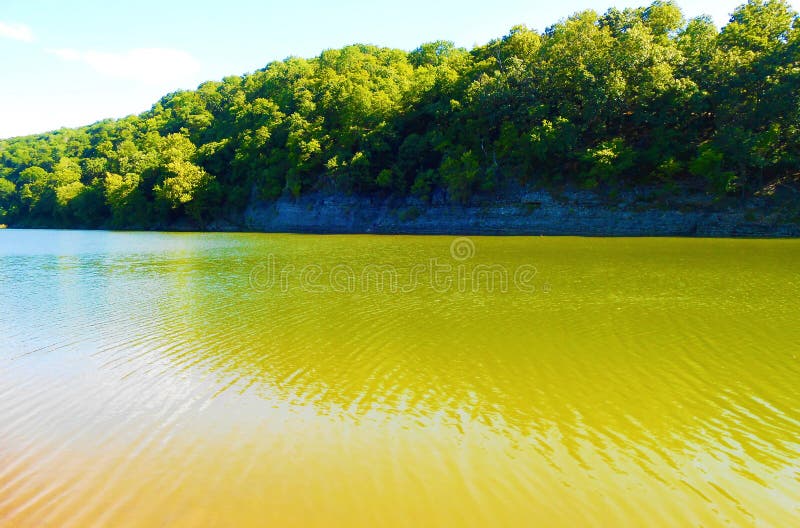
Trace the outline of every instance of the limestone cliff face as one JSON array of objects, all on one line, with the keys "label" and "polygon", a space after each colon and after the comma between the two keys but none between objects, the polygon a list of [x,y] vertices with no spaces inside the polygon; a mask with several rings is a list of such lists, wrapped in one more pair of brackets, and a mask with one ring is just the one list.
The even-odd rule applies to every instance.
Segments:
[{"label": "limestone cliff face", "polygon": [[414,199],[396,200],[325,194],[312,194],[297,198],[282,198],[275,202],[253,201],[244,213],[244,226],[247,230],[271,232],[412,234],[632,236],[753,237],[800,237],[800,226],[761,215],[759,219],[742,207],[729,210],[696,209],[688,204],[669,210],[643,206],[632,197],[622,199],[614,206],[607,206],[596,194],[585,192],[565,193],[556,198],[547,191],[519,193],[505,200],[491,202],[487,205],[453,205],[441,199],[426,204]]}]

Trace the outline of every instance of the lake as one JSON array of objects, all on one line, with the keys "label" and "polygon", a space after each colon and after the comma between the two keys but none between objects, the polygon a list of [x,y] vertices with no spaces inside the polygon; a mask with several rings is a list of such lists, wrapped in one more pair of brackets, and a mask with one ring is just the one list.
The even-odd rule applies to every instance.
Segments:
[{"label": "lake", "polygon": [[800,512],[800,241],[503,237],[346,236],[132,233],[0,230],[0,526],[649,526],[798,525]]}]

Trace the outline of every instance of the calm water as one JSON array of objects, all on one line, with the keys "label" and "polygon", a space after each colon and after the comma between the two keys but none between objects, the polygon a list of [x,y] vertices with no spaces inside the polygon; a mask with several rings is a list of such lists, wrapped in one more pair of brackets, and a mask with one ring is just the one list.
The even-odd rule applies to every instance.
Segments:
[{"label": "calm water", "polygon": [[800,242],[654,239],[484,238],[121,233],[0,230],[0,526],[455,526],[724,526],[787,526],[800,524]]}]

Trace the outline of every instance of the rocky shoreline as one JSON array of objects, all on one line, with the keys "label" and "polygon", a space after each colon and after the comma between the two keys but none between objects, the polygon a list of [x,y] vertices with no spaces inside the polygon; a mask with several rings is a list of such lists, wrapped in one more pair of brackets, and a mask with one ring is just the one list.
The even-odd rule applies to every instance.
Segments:
[{"label": "rocky shoreline", "polygon": [[[244,214],[244,229],[248,231],[305,233],[444,234],[485,235],[614,236],[648,237],[655,236],[698,237],[785,238],[800,237],[800,225],[783,220],[777,215],[764,214],[761,209],[742,206],[725,209],[707,207],[685,201],[668,208],[644,204],[635,196],[624,196],[612,205],[596,194],[584,190],[556,195],[546,191],[524,192],[500,201],[490,201],[485,204],[454,205],[442,199],[426,203],[413,199],[398,200],[327,194],[312,194],[296,198],[284,197],[274,202],[252,201]],[[233,225],[210,225],[211,230],[238,230]]]},{"label": "rocky shoreline", "polygon": [[629,237],[766,238],[800,238],[800,216],[786,212],[796,210],[799,204],[794,196],[779,201],[763,198],[744,203],[733,201],[723,205],[702,194],[653,199],[646,189],[612,197],[589,191],[563,191],[558,193],[542,190],[506,194],[503,198],[489,197],[464,205],[451,203],[443,193],[426,202],[413,198],[371,197],[319,192],[298,197],[284,196],[275,201],[264,201],[253,198],[243,213],[221,220],[216,220],[200,225],[187,219],[165,224],[126,227],[34,224],[12,224],[8,228],[100,229],[194,232],[244,232],[334,234],[550,236]]}]

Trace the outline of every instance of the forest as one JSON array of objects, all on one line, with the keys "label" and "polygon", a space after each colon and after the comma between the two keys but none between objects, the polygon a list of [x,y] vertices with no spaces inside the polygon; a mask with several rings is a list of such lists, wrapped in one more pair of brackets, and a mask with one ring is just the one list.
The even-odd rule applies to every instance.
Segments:
[{"label": "forest", "polygon": [[0,141],[0,223],[16,226],[146,228],[183,220],[203,226],[216,219],[237,217],[253,199],[272,200],[315,192],[419,198],[423,204],[438,192],[457,204],[501,195],[506,188],[568,186],[609,191],[646,186],[740,200],[758,195],[778,184],[796,188],[800,179],[800,17],[784,0],[751,1],[737,8],[721,30],[707,17],[686,19],[675,3],[661,0],[637,9],[579,12],[539,32],[519,24],[506,35],[469,51],[446,41],[429,42],[410,52],[362,44],[326,50],[313,59],[291,57],[249,74],[202,83],[196,90],[169,93],[141,115]]}]

